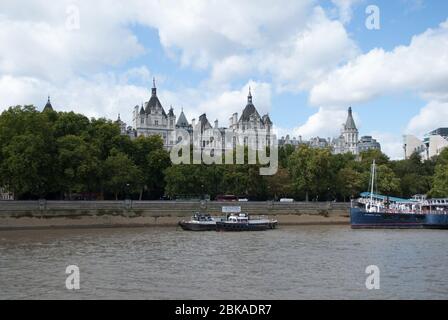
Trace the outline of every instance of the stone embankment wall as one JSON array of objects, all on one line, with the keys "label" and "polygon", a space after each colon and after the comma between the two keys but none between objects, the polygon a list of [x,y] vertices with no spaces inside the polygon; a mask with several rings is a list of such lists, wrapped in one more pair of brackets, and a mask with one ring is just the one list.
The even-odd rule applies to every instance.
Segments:
[{"label": "stone embankment wall", "polygon": [[349,224],[349,203],[317,202],[297,202],[291,203],[269,202],[198,202],[162,201],[42,201],[0,201],[0,230],[46,228],[72,228],[125,227],[148,226],[175,226],[178,221],[189,217],[195,212],[206,212],[216,216],[222,215],[222,206],[241,206],[242,211],[254,215],[263,215],[278,219],[280,225],[345,224]]}]

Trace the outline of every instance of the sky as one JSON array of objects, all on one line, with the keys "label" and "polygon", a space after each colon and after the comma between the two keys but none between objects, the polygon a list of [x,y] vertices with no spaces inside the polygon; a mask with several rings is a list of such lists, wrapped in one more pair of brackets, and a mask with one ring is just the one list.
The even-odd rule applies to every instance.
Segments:
[{"label": "sky", "polygon": [[[158,87],[158,95],[165,109],[173,107],[177,116],[182,108],[189,120],[206,113],[211,122],[218,118],[221,126],[228,126],[228,119],[235,112],[242,113],[251,86],[255,105],[261,114],[269,113],[278,136],[337,137],[351,105],[361,135],[373,135],[382,145],[384,152],[394,159],[403,158],[402,137],[406,133],[420,137],[437,127],[448,126],[448,1],[442,0],[303,0],[299,1],[235,0],[106,0],[92,1],[2,0],[0,4],[0,112],[11,106],[33,104],[41,110],[50,94],[53,107],[59,111],[74,111],[93,117],[120,118],[131,125],[133,107],[149,100],[154,76]],[[366,21],[370,22],[373,16],[380,29],[367,28]],[[376,5],[374,17],[368,8]]]}]

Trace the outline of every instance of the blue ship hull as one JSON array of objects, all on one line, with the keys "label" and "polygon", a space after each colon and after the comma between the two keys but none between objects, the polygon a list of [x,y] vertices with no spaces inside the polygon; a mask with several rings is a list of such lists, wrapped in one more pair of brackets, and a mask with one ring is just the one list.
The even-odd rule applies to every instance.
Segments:
[{"label": "blue ship hull", "polygon": [[366,212],[365,210],[358,208],[351,208],[350,212],[351,226],[354,229],[424,229],[448,229],[448,214],[411,214],[393,213],[393,214],[381,212],[376,213]]},{"label": "blue ship hull", "polygon": [[421,214],[392,214],[381,212],[374,212],[376,213],[367,212],[359,208],[351,208],[350,212],[351,226],[354,229],[382,229],[386,228],[395,229],[422,229],[426,221],[426,216]]},{"label": "blue ship hull", "polygon": [[437,214],[431,213],[433,214],[427,214],[426,216],[426,220],[424,226],[425,228],[434,229],[448,229],[448,214]]}]

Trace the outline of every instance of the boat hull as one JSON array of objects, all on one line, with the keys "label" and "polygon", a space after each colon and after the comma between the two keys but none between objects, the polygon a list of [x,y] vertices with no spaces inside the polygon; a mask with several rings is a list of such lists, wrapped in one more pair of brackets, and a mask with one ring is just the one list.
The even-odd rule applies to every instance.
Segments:
[{"label": "boat hull", "polygon": [[402,213],[391,214],[383,212],[377,212],[373,213],[357,208],[351,208],[350,212],[351,226],[354,229],[423,229],[426,221],[426,215],[422,214],[400,214]]},{"label": "boat hull", "polygon": [[215,231],[216,229],[216,223],[194,223],[186,221],[183,221],[179,222],[179,225],[183,230],[188,231]]},{"label": "boat hull", "polygon": [[216,222],[216,230],[219,231],[230,231],[234,232],[249,231],[263,231],[267,230],[274,229],[278,226],[276,221],[272,221],[259,223],[244,223],[223,221],[221,222]]},{"label": "boat hull", "polygon": [[426,215],[426,220],[424,226],[424,228],[431,229],[448,229],[448,214],[436,214],[432,213]]}]

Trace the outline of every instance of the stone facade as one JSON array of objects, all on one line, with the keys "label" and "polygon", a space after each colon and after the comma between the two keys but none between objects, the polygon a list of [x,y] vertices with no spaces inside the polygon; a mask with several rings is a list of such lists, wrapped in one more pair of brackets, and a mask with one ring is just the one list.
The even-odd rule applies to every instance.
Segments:
[{"label": "stone facade", "polygon": [[[246,107],[244,109],[240,118],[236,112],[230,119],[229,128],[219,127],[219,123],[216,119],[213,126],[209,121],[206,114],[202,114],[197,121],[193,118],[190,124],[183,110],[177,119],[172,106],[166,114],[166,112],[157,96],[157,90],[154,79],[151,97],[149,101],[140,106],[135,106],[133,113],[133,126],[128,126],[121,120],[120,114],[116,122],[120,125],[121,134],[128,135],[132,138],[143,136],[159,135],[163,140],[165,148],[170,149],[181,139],[180,134],[176,130],[183,129],[191,133],[195,132],[199,137],[191,137],[204,148],[216,148],[218,143],[217,136],[218,132],[222,138],[222,147],[224,150],[233,148],[236,145],[248,145],[250,139],[247,134],[255,132],[257,136],[263,134],[263,136],[271,134],[273,124],[268,114],[261,116],[254,105],[251,90],[249,90]],[[254,140],[256,145],[250,147],[260,148],[270,143],[269,139],[261,141],[257,138]],[[225,134],[229,132],[235,134],[236,138],[231,141],[227,141]]]},{"label": "stone facade", "polygon": [[[229,130],[235,134],[236,138],[232,144],[244,146],[242,145],[250,146],[254,149],[257,150],[270,145],[270,140],[269,138],[272,133],[273,124],[268,114],[262,115],[261,117],[253,103],[254,102],[250,88],[246,106],[243,111],[240,117],[238,119],[238,113],[234,113],[229,120]],[[253,134],[257,135],[252,140],[249,135]]]},{"label": "stone facade", "polygon": [[[190,133],[197,132],[197,136],[191,138],[203,148],[215,148],[219,145],[217,138],[220,133],[222,140],[222,146],[224,150],[231,149],[238,145],[245,145],[257,150],[268,146],[271,142],[270,137],[273,130],[273,123],[268,114],[261,116],[253,103],[253,98],[250,87],[246,105],[241,115],[234,113],[229,119],[229,128],[220,127],[217,119],[212,126],[205,113],[197,120],[193,118],[190,124],[183,111],[177,118],[171,106],[167,114],[157,95],[157,89],[154,79],[150,99],[140,106],[135,106],[133,113],[133,126],[128,126],[118,117],[117,123],[120,125],[121,133],[132,137],[158,135],[162,138],[165,148],[170,149],[181,139],[175,130],[182,129]],[[277,141],[279,146],[288,145],[298,146],[304,144],[314,148],[330,148],[334,154],[351,153],[357,156],[360,152],[372,149],[382,150],[380,144],[370,136],[364,136],[359,140],[359,132],[354,121],[351,106],[348,110],[348,116],[339,136],[335,139],[315,137],[307,141],[286,136]],[[231,141],[225,136],[231,133]],[[264,137],[260,140],[259,136]]]},{"label": "stone facade", "polygon": [[358,145],[358,141],[359,132],[354,121],[351,106],[348,110],[348,115],[347,120],[342,129],[341,134],[338,138],[334,139],[332,145],[334,154],[338,154],[351,153],[355,155],[359,154]]},{"label": "stone facade", "polygon": [[[166,114],[165,110],[157,96],[157,89],[154,79],[151,97],[148,102],[141,106],[135,106],[133,113],[133,128],[129,130],[135,130],[134,136],[146,136],[159,135],[163,140],[165,147],[169,148],[173,146],[176,142],[172,133],[176,128],[176,117],[172,106]],[[126,126],[122,124],[122,133]],[[128,135],[128,128],[126,128],[126,132]]]},{"label": "stone facade", "polygon": [[361,152],[369,150],[377,150],[381,151],[381,146],[379,142],[371,136],[363,136],[358,143],[358,152]]}]

